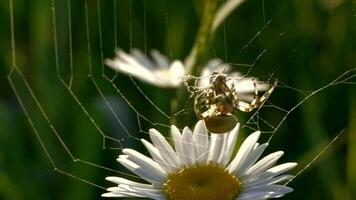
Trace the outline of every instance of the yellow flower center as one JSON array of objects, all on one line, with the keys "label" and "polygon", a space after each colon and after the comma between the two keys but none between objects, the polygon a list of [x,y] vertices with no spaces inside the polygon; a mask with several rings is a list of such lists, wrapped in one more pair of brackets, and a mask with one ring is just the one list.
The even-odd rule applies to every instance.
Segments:
[{"label": "yellow flower center", "polygon": [[234,176],[220,166],[212,164],[206,165],[199,165],[186,168],[174,174],[169,175],[168,179],[164,184],[164,192],[168,200],[232,200],[236,198],[239,193],[241,189],[241,182]]}]

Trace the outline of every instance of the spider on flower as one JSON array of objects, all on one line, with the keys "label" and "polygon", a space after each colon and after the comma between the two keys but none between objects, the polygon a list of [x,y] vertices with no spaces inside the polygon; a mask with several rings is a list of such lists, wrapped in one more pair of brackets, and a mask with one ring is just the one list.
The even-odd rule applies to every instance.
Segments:
[{"label": "spider on flower", "polygon": [[[258,81],[253,78],[242,78],[238,80],[235,80],[223,72],[213,72],[210,77],[208,86],[204,87],[197,87],[187,86],[188,90],[194,98],[194,111],[199,118],[204,120],[208,130],[213,133],[224,133],[233,129],[237,122],[237,118],[233,113],[238,110],[245,112],[249,112],[263,105],[277,85],[277,79],[272,85],[268,85],[269,89],[261,96],[259,96]],[[252,81],[253,86],[252,93],[253,91],[252,99],[242,98],[248,96],[246,91],[242,92],[238,92],[243,88],[238,88],[238,81],[248,81],[250,85]]]}]

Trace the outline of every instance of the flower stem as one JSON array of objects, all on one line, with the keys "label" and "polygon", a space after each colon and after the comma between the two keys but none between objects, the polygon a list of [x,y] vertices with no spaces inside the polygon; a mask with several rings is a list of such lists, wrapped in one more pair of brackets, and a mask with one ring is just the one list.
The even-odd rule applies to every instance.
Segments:
[{"label": "flower stem", "polygon": [[[214,19],[217,6],[217,0],[204,0],[204,5],[203,12],[200,25],[195,41],[194,45],[190,53],[185,61],[186,70],[187,74],[195,76],[199,76],[204,64],[208,47],[212,39],[213,32],[211,30]],[[171,114],[173,114],[171,118],[171,124],[176,124],[179,128],[179,124],[185,124],[189,123],[191,118],[190,116],[184,117],[182,122],[180,121],[178,122],[175,115],[174,115],[178,110],[183,108],[187,101],[187,95],[185,87],[181,87],[176,91],[175,98],[172,99],[171,104]]]},{"label": "flower stem", "polygon": [[192,49],[185,62],[185,63],[187,70],[187,74],[193,75],[194,76],[198,76],[201,70],[202,70],[203,64],[206,54],[208,47],[210,44],[213,33],[211,30],[214,19],[217,6],[217,0],[205,0],[203,13],[199,29],[196,38],[194,45]]}]

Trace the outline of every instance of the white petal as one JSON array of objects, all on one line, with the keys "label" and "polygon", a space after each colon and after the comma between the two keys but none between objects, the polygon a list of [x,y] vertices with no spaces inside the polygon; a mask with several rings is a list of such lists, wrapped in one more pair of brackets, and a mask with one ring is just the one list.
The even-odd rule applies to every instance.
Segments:
[{"label": "white petal", "polygon": [[253,150],[256,143],[260,135],[260,131],[256,131],[246,138],[244,142],[242,144],[235,157],[228,167],[229,172],[232,174],[239,174],[239,170],[244,170],[240,168],[242,167],[248,156]]},{"label": "white petal", "polygon": [[247,187],[259,185],[270,185],[279,183],[288,181],[294,177],[295,176],[289,175],[281,175],[276,177],[268,179],[263,179],[259,181],[257,181],[247,184],[245,182],[244,187]]},{"label": "white petal", "polygon": [[118,188],[122,189],[126,191],[134,193],[151,198],[160,197],[162,197],[162,191],[161,189],[153,188],[144,188],[132,187],[127,185],[123,185],[122,183],[122,185],[118,185]]},{"label": "white petal", "polygon": [[223,165],[224,164],[226,159],[225,158],[226,149],[228,148],[229,140],[228,142],[229,137],[229,133],[224,133],[226,134],[222,134],[223,136],[221,148],[220,152],[220,156],[219,154],[218,157],[216,161],[219,165]]},{"label": "white petal", "polygon": [[150,72],[149,70],[140,63],[134,58],[128,54],[121,50],[118,50],[117,53],[118,56],[121,60],[129,65],[134,67],[135,68],[146,71],[146,72]]},{"label": "white petal", "polygon": [[278,175],[283,173],[295,167],[296,165],[297,167],[297,163],[291,162],[290,163],[286,163],[278,165],[266,171],[266,172],[270,172]]},{"label": "white petal", "polygon": [[130,192],[125,189],[118,186],[119,187],[113,187],[107,188],[108,193],[103,194],[102,197],[136,197],[134,196],[140,197],[144,197],[143,195],[139,194],[138,195],[134,192],[135,193]]},{"label": "white petal", "polygon": [[259,186],[254,186],[242,189],[244,190],[242,191],[248,193],[259,192],[273,192],[284,193],[284,194],[292,192],[293,190],[292,188],[282,185],[263,185]]},{"label": "white petal", "polygon": [[[120,195],[117,197],[145,197],[145,196],[141,194],[135,193],[130,192],[116,189],[117,190],[112,191],[112,193]],[[103,196],[106,197],[108,196]]]},{"label": "white petal", "polygon": [[153,70],[155,68],[155,64],[145,55],[139,50],[137,49],[132,49],[131,53],[135,59],[139,62],[144,66],[151,70]]},{"label": "white petal", "polygon": [[141,139],[141,141],[149,152],[152,158],[167,172],[171,172],[175,171],[178,167],[173,164],[175,163],[170,163],[164,159],[163,158],[160,153],[159,150],[150,143],[147,141],[143,139]]},{"label": "white petal", "polygon": [[157,65],[157,67],[162,68],[168,68],[169,66],[169,61],[167,57],[163,55],[158,51],[156,50],[152,50],[151,53],[152,57]]},{"label": "white petal", "polygon": [[[141,77],[144,76],[151,76],[152,72],[145,66],[144,66],[138,62],[138,61],[128,54],[123,51],[119,49],[117,52],[118,57],[122,62],[127,64],[129,68],[132,68],[137,70],[137,71],[141,73]],[[125,67],[123,70],[129,70],[129,69]]]},{"label": "white petal", "polygon": [[254,82],[257,84],[257,90],[260,91],[265,91],[269,88],[269,84],[261,82],[258,82],[256,79],[252,78],[240,78],[242,79],[235,80],[234,83],[236,91],[240,94],[249,93],[254,92],[256,88]]},{"label": "white petal", "polygon": [[124,196],[112,193],[113,192],[108,192],[110,193],[105,193],[100,196],[102,197],[124,197]]},{"label": "white petal", "polygon": [[179,162],[180,166],[184,166],[185,162],[184,154],[183,150],[182,141],[182,136],[179,130],[176,126],[172,125],[171,128],[171,134],[174,145],[175,150],[176,154],[178,157]]},{"label": "white petal", "polygon": [[161,155],[167,162],[172,164],[175,166],[179,166],[179,161],[176,154],[173,149],[163,136],[156,130],[154,129],[149,129],[149,132],[151,140],[155,146],[159,151]]},{"label": "white petal", "polygon": [[120,157],[116,160],[119,162],[129,170],[149,182],[155,184],[159,184],[163,182],[164,181],[160,178],[162,177],[155,176],[149,171],[147,169],[143,168],[131,161],[127,159]]},{"label": "white petal", "polygon": [[284,153],[283,151],[279,151],[272,153],[268,155],[259,161],[249,169],[247,171],[244,175],[254,175],[262,172],[268,169],[275,164],[278,160]]},{"label": "white petal", "polygon": [[249,193],[241,193],[236,200],[263,200],[267,198],[278,198],[284,196],[284,193],[272,192],[251,192]]},{"label": "white petal", "polygon": [[223,156],[221,162],[222,165],[225,166],[229,163],[232,154],[236,143],[236,141],[239,131],[240,124],[238,123],[230,133],[228,133],[228,136],[226,148],[222,154]]},{"label": "white petal", "polygon": [[129,75],[151,84],[161,87],[176,87],[182,83],[182,78],[185,74],[185,69],[183,65],[180,61],[175,61],[170,64],[168,59],[157,51],[152,51],[153,60],[150,59],[140,51],[136,49],[133,49],[131,55],[126,53],[120,49],[117,49],[116,53],[116,57],[112,59],[106,59],[105,62],[106,64],[115,70]]},{"label": "white petal", "polygon": [[173,85],[179,85],[182,81],[185,74],[185,70],[183,64],[179,61],[173,61],[170,68],[169,72],[169,76],[170,80]]},{"label": "white petal", "polygon": [[249,184],[251,183],[260,181],[270,179],[283,173],[293,168],[298,164],[294,163],[285,163],[276,166],[260,174],[252,176],[244,176],[240,177],[240,180],[245,184]]},{"label": "white petal", "polygon": [[195,126],[193,133],[193,140],[196,144],[195,147],[196,145],[197,162],[201,164],[206,163],[207,161],[208,156],[209,152],[209,137],[208,132],[205,126],[205,124],[201,119]]},{"label": "white petal", "polygon": [[120,194],[133,197],[147,197],[153,199],[160,199],[163,197],[161,193],[161,190],[156,189],[152,189],[142,188],[131,187],[127,185],[118,185],[118,187],[112,188],[108,188],[108,191],[110,191],[117,194]]},{"label": "white petal", "polygon": [[128,159],[129,156],[127,155],[121,154],[123,155],[119,155],[118,158]]},{"label": "white petal", "polygon": [[211,134],[211,141],[208,158],[208,163],[212,162],[213,163],[219,164],[218,161],[219,158],[222,151],[222,149],[224,141],[225,134]]},{"label": "white petal", "polygon": [[182,136],[183,156],[184,157],[186,166],[190,166],[194,164],[196,160],[195,151],[195,145],[193,141],[192,132],[188,127],[186,127],[183,129]]},{"label": "white petal", "polygon": [[166,172],[161,168],[159,164],[158,164],[150,158],[132,149],[125,149],[124,148],[123,153],[129,156],[129,159],[138,165],[148,170],[155,176],[159,177],[163,180],[167,176],[167,172]]},{"label": "white petal", "polygon": [[120,188],[118,187],[111,187],[107,188],[107,191],[114,192],[118,190],[120,190]]},{"label": "white petal", "polygon": [[153,188],[153,185],[149,184],[145,184],[132,181],[119,177],[106,177],[105,180],[109,181],[118,185],[121,184],[123,184],[136,187],[147,188]]},{"label": "white petal", "polygon": [[241,168],[241,169],[238,174],[235,175],[239,177],[243,175],[259,158],[262,154],[265,149],[268,145],[269,144],[265,143],[263,144],[258,146],[254,149],[252,153],[250,153],[250,154],[246,160],[246,161]]},{"label": "white petal", "polygon": [[120,60],[116,58],[112,59],[114,60],[108,59],[105,60],[106,65],[110,66],[112,68],[117,71],[130,75],[147,82],[153,83],[155,79],[155,78],[152,72],[143,68],[143,67],[132,66],[128,64],[123,62]]}]

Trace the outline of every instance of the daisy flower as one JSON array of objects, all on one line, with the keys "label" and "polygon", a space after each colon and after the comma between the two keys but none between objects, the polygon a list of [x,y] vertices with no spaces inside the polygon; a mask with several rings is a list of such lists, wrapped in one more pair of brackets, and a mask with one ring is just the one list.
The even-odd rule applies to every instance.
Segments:
[{"label": "daisy flower", "polygon": [[136,182],[119,177],[109,177],[105,179],[117,185],[106,190],[109,191],[101,196],[106,197],[147,197],[151,199],[162,200],[238,200],[255,199],[278,198],[294,190],[282,184],[294,177],[283,173],[295,167],[297,163],[285,163],[274,166],[278,159],[283,155],[283,151],[278,151],[270,154],[258,160],[268,144],[257,144],[260,132],[256,131],[246,138],[240,147],[236,155],[232,156],[239,129],[239,124],[230,132],[223,134],[209,134],[203,121],[199,121],[192,132],[187,126],[181,133],[175,126],[171,127],[172,140],[173,146],[155,129],[150,129],[149,133],[152,143],[142,139],[142,143],[146,147],[152,158],[144,155],[132,149],[124,149],[117,161],[142,179],[142,182]]},{"label": "daisy flower", "polygon": [[131,54],[126,53],[120,49],[116,49],[116,57],[112,59],[106,59],[105,63],[113,69],[122,73],[130,75],[139,79],[145,82],[161,87],[176,87],[180,85],[185,74],[185,70],[183,65],[181,61],[176,60],[172,62],[169,61],[168,58],[158,52],[159,51],[154,50],[153,49],[151,53],[152,59],[149,58],[140,51],[136,49],[132,50]]},{"label": "daisy flower", "polygon": [[[152,60],[140,51],[134,48],[129,55],[122,50],[117,48],[116,55],[113,59],[106,59],[105,62],[108,66],[117,71],[134,77],[145,82],[159,87],[168,88],[175,88],[181,86],[187,74],[186,69],[182,62],[178,60],[171,61],[165,56],[160,53],[156,50],[152,50],[151,54]],[[229,80],[228,84],[234,84],[238,93],[241,94],[241,99],[248,101],[252,101],[253,97],[253,93],[255,89],[253,79],[256,80],[256,78],[248,77],[243,77],[239,72],[233,72],[228,75],[235,78]],[[200,87],[205,87],[209,86],[209,78],[213,72],[226,72],[230,71],[230,66],[226,64],[222,63],[220,59],[211,59],[204,67],[201,74],[201,78],[197,86]],[[256,83],[258,91],[265,91],[271,86],[268,84],[260,81]]]}]

